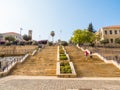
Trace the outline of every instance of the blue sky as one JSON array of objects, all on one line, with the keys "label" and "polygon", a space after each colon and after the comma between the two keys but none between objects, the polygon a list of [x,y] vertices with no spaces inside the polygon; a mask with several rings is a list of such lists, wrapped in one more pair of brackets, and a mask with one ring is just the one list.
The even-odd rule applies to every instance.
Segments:
[{"label": "blue sky", "polygon": [[[97,30],[102,27],[106,26],[115,25],[120,25],[120,0],[0,0],[0,33],[7,32],[11,32],[9,31],[20,33],[20,28],[23,28],[22,33],[23,34],[27,34],[29,29],[33,30],[33,39],[36,40],[43,39],[47,39],[51,40],[50,33],[52,30],[55,31],[55,40],[59,39],[60,38],[63,40],[69,40],[72,35],[73,31],[77,29],[83,29],[87,28],[90,22],[92,22],[95,30]],[[61,34],[60,32],[61,30]]]}]

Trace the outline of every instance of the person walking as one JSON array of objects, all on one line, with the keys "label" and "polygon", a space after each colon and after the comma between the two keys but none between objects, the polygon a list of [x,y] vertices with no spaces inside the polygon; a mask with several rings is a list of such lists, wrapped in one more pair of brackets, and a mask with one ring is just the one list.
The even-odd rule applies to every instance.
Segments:
[{"label": "person walking", "polygon": [[89,54],[88,51],[85,51],[85,56],[87,61],[87,59]]},{"label": "person walking", "polygon": [[90,51],[90,58],[92,58],[92,51]]}]

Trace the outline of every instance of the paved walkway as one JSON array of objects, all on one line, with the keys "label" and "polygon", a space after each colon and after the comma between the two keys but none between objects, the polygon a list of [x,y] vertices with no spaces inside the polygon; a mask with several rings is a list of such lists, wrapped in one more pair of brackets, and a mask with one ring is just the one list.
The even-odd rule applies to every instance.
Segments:
[{"label": "paved walkway", "polygon": [[6,76],[8,77],[1,78],[0,81],[0,90],[120,90],[120,78],[58,78],[54,76],[47,77],[43,76]]}]

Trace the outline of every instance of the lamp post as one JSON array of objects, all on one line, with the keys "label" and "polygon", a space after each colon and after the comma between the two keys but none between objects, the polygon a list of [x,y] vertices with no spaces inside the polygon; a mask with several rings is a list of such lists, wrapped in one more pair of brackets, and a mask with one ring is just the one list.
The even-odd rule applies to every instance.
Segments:
[{"label": "lamp post", "polygon": [[24,29],[20,28],[20,34],[21,36],[21,31]]},{"label": "lamp post", "polygon": [[61,38],[62,34],[62,30],[60,30],[60,46],[61,44],[61,40],[62,42]]}]

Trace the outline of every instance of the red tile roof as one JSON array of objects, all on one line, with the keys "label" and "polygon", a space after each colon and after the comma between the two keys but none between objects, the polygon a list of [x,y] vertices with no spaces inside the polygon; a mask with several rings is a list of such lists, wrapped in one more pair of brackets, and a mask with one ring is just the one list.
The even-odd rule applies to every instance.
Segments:
[{"label": "red tile roof", "polygon": [[102,28],[104,29],[120,29],[120,25],[116,25],[112,26],[108,26]]},{"label": "red tile roof", "polygon": [[19,33],[11,32],[7,32],[2,34],[14,34],[21,35]]}]

